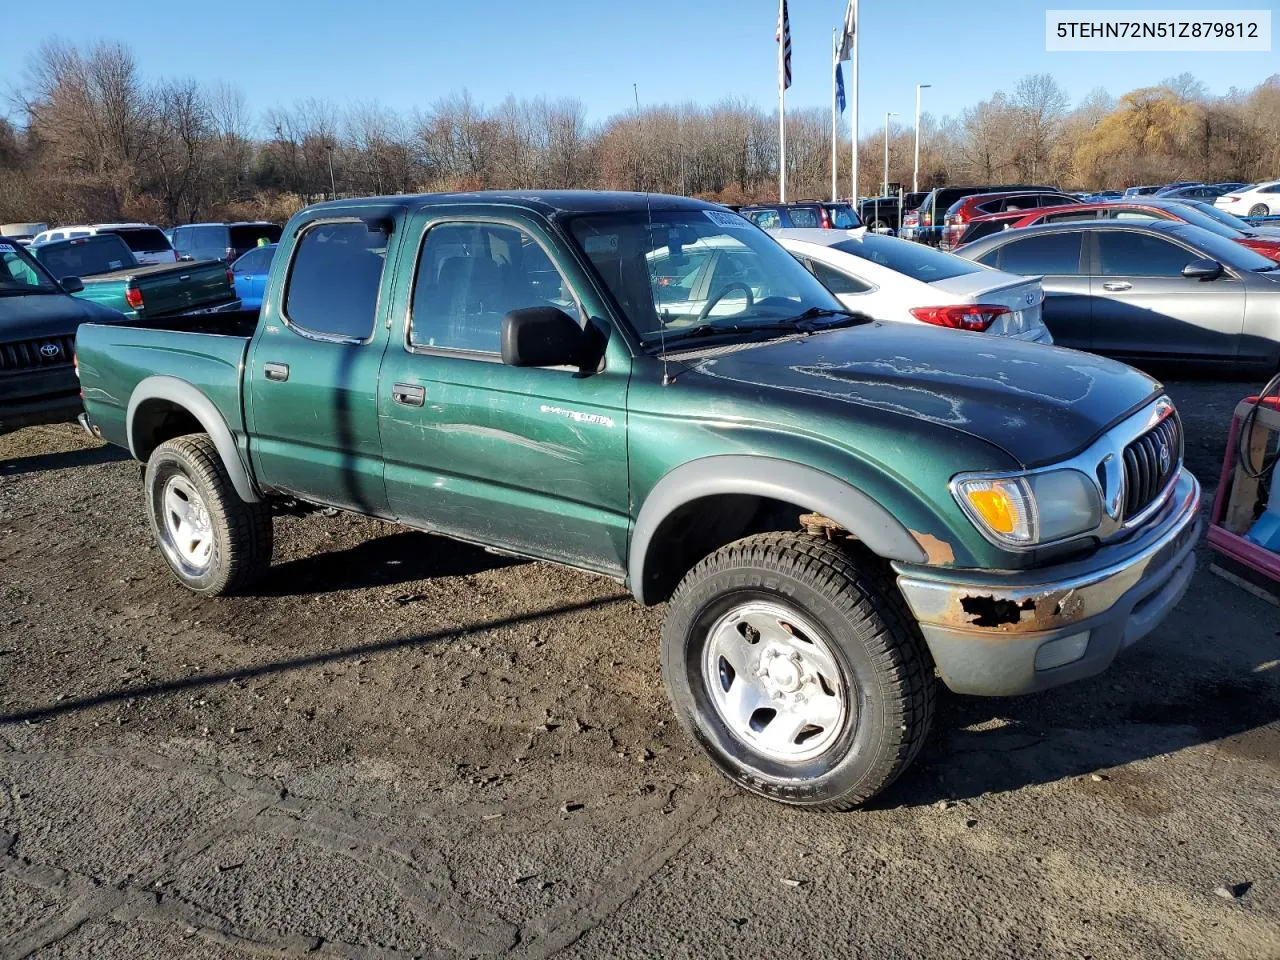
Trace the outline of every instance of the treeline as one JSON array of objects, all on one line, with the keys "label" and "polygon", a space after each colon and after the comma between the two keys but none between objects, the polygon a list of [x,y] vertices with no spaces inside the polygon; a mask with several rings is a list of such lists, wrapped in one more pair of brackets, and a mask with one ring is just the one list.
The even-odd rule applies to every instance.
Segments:
[{"label": "treeline", "polygon": [[[190,80],[148,79],[126,46],[107,43],[84,49],[54,40],[32,55],[14,102],[14,123],[0,119],[0,221],[100,221],[127,219],[170,224],[202,219],[245,218],[284,219],[301,205],[327,197],[457,189],[590,187],[686,193],[735,203],[777,197],[777,117],[741,100],[645,108],[592,122],[579,100],[515,99],[487,106],[455,92],[407,115],[368,101],[342,105],[312,99],[253,115],[241,90],[225,83],[206,88]],[[1085,189],[1178,179],[1255,181],[1280,174],[1280,74],[1250,89],[1213,98],[1189,73],[1115,98],[1099,88],[1074,107],[1050,74],[1027,76],[1009,93],[1000,92],[953,118],[924,117],[921,148],[921,186],[970,181],[1041,181]],[[791,196],[826,196],[830,189],[830,114],[818,108],[788,111],[788,186]],[[883,177],[884,130],[860,141],[860,195],[875,194]],[[911,182],[913,127],[891,127],[889,181]],[[848,141],[839,151],[842,192],[848,190]]]}]

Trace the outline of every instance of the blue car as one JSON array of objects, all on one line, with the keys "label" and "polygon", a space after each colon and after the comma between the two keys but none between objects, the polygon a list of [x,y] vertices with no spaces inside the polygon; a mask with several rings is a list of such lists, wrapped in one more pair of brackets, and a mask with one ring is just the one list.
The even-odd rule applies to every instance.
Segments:
[{"label": "blue car", "polygon": [[231,270],[233,275],[236,294],[240,299],[244,310],[256,311],[261,309],[265,285],[273,256],[277,248],[277,244],[268,244],[254,248],[237,259],[232,265]]}]

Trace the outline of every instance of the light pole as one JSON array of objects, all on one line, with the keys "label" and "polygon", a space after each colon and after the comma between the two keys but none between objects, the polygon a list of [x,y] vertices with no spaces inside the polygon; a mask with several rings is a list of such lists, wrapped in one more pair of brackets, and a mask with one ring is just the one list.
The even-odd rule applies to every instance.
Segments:
[{"label": "light pole", "polygon": [[890,117],[899,115],[893,112],[886,112],[885,117],[884,142],[884,176],[882,196],[888,196],[889,192],[888,180],[889,170],[889,127]]},{"label": "light pole", "polygon": [[926,88],[930,88],[932,84],[916,84],[915,135],[913,173],[913,192],[918,192],[919,155],[920,141],[921,90]]},{"label": "light pole", "polygon": [[333,150],[334,148],[332,142],[325,145],[328,156],[328,165],[331,183],[331,191],[332,199],[336,200],[336,182],[334,177],[333,160]]}]

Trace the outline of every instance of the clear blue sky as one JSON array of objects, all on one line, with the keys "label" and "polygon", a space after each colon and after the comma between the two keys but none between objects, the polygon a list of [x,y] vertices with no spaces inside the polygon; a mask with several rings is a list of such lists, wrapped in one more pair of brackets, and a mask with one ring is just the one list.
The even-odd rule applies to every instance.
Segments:
[{"label": "clear blue sky", "polygon": [[[631,105],[633,81],[643,102],[712,101],[739,95],[768,108],[776,102],[775,0],[370,0],[366,3],[289,0],[203,4],[197,0],[135,0],[123,5],[94,0],[59,0],[51,5],[12,0],[5,5],[0,43],[0,92],[20,81],[25,60],[41,41],[55,35],[80,44],[106,39],[123,41],[135,52],[145,75],[231,81],[242,88],[255,111],[310,96],[343,101],[376,99],[399,110],[428,105],[442,95],[467,88],[482,103],[494,103],[508,95],[580,98],[594,121]],[[950,115],[1033,72],[1051,72],[1076,102],[1099,84],[1116,95],[1184,71],[1193,72],[1214,93],[1253,85],[1280,68],[1278,53],[1047,53],[1044,48],[1044,10],[1071,6],[1064,2],[919,0],[915,3],[862,0],[861,130],[866,136],[891,109],[908,122],[914,109],[914,83],[932,83],[923,100],[927,112]],[[841,22],[846,0],[789,0],[794,54],[788,105],[830,105],[830,31]],[[1074,6],[1102,6],[1092,0]]]}]

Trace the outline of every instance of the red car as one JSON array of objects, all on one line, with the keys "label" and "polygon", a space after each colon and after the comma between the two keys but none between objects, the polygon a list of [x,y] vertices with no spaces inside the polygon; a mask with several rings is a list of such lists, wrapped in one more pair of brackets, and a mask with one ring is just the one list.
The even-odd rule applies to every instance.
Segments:
[{"label": "red car", "polygon": [[1186,202],[1155,199],[1074,204],[1043,208],[1033,211],[1003,212],[975,218],[969,222],[957,244],[961,246],[1004,229],[1014,229],[1040,224],[1065,222],[1075,220],[1119,219],[1180,221],[1198,226],[1250,248],[1273,261],[1280,262],[1280,237],[1237,228],[1217,216]]},{"label": "red car", "polygon": [[1061,192],[1041,189],[1025,189],[1016,191],[969,195],[958,200],[946,210],[940,240],[940,248],[947,252],[958,245],[968,223],[976,218],[1003,213],[1029,213],[1048,206],[1054,208],[1068,204],[1079,204],[1079,200]]}]

